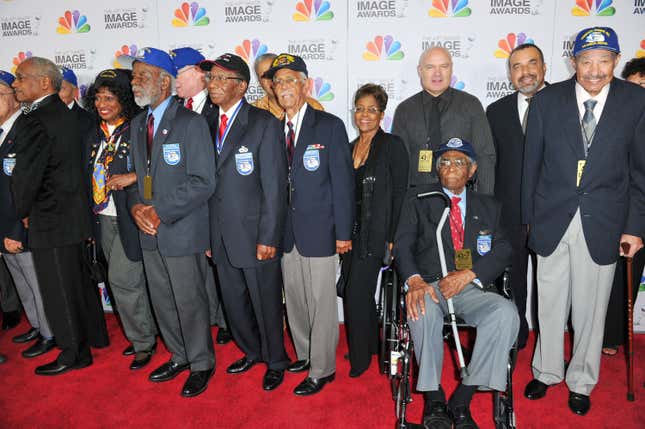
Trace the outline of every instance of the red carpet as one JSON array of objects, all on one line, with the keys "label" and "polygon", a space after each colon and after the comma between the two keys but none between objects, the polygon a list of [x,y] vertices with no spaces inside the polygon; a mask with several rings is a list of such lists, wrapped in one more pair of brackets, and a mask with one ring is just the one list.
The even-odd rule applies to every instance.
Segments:
[{"label": "red carpet", "polygon": [[[108,349],[94,350],[94,363],[91,367],[51,378],[32,375],[34,368],[53,359],[56,351],[29,361],[21,357],[19,352],[26,347],[11,343],[11,337],[26,330],[29,326],[24,322],[20,327],[0,333],[0,351],[8,355],[10,361],[0,366],[0,428],[119,428],[123,427],[162,428],[350,428],[394,428],[394,410],[387,378],[378,374],[376,361],[360,379],[348,378],[349,364],[342,358],[347,349],[342,329],[337,355],[337,380],[326,386],[322,392],[311,397],[296,397],[291,390],[304,378],[303,374],[286,374],[284,384],[272,392],[264,392],[260,386],[265,367],[259,364],[244,375],[225,374],[225,368],[242,355],[235,345],[216,346],[217,370],[207,391],[197,398],[185,399],[179,396],[187,372],[169,382],[157,384],[147,381],[147,374],[170,357],[164,347],[160,347],[151,364],[139,373],[128,369],[130,359],[120,355],[127,344],[115,318],[107,315],[112,344]],[[567,408],[567,390],[564,384],[551,388],[544,399],[533,403],[522,396],[523,388],[530,379],[531,350],[521,351],[514,379],[518,428],[645,428],[645,387],[645,371],[642,361],[645,351],[645,335],[638,335],[635,342],[635,354],[642,359],[636,366],[636,402],[626,401],[626,369],[623,352],[612,358],[603,356],[600,382],[592,396],[592,409],[586,417],[573,415]],[[482,428],[493,428],[491,393],[477,393],[471,407],[475,419]],[[452,392],[456,383],[451,359],[447,357],[443,380],[447,392]],[[420,422],[422,411],[422,397],[415,393],[409,412],[411,421]],[[289,343],[288,353],[293,357],[293,351]]]}]

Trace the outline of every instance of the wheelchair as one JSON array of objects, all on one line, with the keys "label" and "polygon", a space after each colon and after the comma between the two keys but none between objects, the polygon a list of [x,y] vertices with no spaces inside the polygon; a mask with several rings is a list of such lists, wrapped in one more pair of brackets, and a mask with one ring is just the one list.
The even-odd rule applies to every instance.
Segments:
[{"label": "wheelchair", "polygon": [[[396,429],[409,429],[422,428],[424,426],[406,421],[407,406],[412,400],[412,379],[414,346],[407,320],[405,294],[397,281],[395,270],[389,269],[382,273],[381,289],[377,308],[380,319],[381,339],[380,362],[381,371],[389,377],[393,400],[395,404]],[[517,359],[517,341],[510,350],[507,365],[507,386],[505,392],[493,392],[493,414],[496,429],[516,429],[516,422],[513,401],[513,392],[512,375]],[[507,268],[501,276],[492,284],[486,286],[485,291],[492,293],[498,293],[508,299],[513,299],[510,283],[510,268]],[[452,338],[451,322],[448,315],[444,320],[444,341]],[[461,320],[457,319],[458,328],[475,328]]]}]

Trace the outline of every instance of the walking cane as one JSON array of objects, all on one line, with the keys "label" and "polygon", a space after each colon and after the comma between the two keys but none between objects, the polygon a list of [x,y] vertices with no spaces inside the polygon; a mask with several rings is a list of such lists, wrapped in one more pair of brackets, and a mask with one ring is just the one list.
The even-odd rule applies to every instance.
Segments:
[{"label": "walking cane", "polygon": [[[447,218],[448,218],[451,206],[451,202],[447,195],[439,191],[433,191],[419,194],[418,193],[417,198],[432,197],[439,197],[443,199],[445,207],[436,230],[436,240],[439,252],[440,261],[442,272],[442,276],[446,277],[448,273],[447,268],[441,233]],[[449,316],[458,356],[459,369],[462,380],[468,373],[463,355],[460,339],[458,332],[457,323],[452,298],[448,298],[447,303],[449,312]]]},{"label": "walking cane", "polygon": [[[628,340],[627,354],[628,360],[628,388],[627,399],[630,401],[634,401],[634,365],[633,342],[633,304],[632,300],[633,290],[633,280],[632,257],[626,257],[627,283],[627,318]],[[628,253],[630,249],[630,243],[620,243],[624,254]]]}]

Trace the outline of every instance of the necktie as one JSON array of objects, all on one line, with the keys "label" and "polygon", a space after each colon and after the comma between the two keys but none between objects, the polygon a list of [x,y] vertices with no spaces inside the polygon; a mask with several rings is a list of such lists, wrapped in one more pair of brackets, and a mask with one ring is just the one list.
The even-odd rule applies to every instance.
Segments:
[{"label": "necktie", "polygon": [[526,134],[526,130],[528,117],[529,108],[530,108],[531,97],[526,97],[528,98],[525,98],[527,105],[526,109],[524,113],[521,125],[522,127],[523,133]]},{"label": "necktie", "polygon": [[1,145],[3,141],[2,140],[2,135],[4,130],[1,128],[0,129],[0,143]]},{"label": "necktie", "polygon": [[190,110],[192,110],[193,106],[193,98],[191,97],[187,99],[185,103],[185,107]]},{"label": "necktie", "polygon": [[149,161],[152,151],[153,142],[154,134],[154,116],[151,112],[148,116],[146,125],[147,129],[147,147]]},{"label": "necktie", "polygon": [[584,115],[582,121],[582,126],[586,144],[587,149],[589,148],[592,142],[597,122],[595,117],[593,113],[594,108],[598,101],[590,99],[583,103],[585,108]]},{"label": "necktie", "polygon": [[461,210],[458,204],[462,199],[458,197],[451,197],[450,220],[450,225],[451,235],[455,251],[463,248],[464,233]]},{"label": "necktie", "polygon": [[220,118],[220,122],[218,134],[219,138],[218,137],[217,149],[218,153],[220,153],[222,149],[223,145],[223,139],[226,131],[228,118],[225,114],[222,114]]},{"label": "necktie", "polygon": [[295,134],[292,122],[288,120],[287,124],[288,128],[288,132],[286,138],[287,152],[289,164],[290,166],[292,163],[293,157],[295,149]]}]

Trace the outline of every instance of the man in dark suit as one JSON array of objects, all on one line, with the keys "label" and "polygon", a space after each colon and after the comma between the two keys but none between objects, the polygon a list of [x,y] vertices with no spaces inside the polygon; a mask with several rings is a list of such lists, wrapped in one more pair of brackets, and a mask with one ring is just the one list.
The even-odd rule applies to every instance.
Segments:
[{"label": "man in dark suit", "polygon": [[[411,190],[404,205],[396,237],[394,251],[401,278],[406,279],[408,320],[419,366],[418,390],[425,393],[424,426],[435,428],[469,428],[476,427],[468,409],[471,399],[478,386],[503,392],[506,388],[506,369],[509,353],[517,335],[519,324],[517,310],[511,301],[497,294],[484,291],[482,285],[492,283],[511,262],[513,250],[502,225],[501,205],[491,197],[467,190],[465,186],[477,169],[476,156],[471,144],[454,137],[437,149],[436,168],[441,185],[429,185]],[[477,338],[466,376],[453,394],[447,407],[444,392],[440,385],[444,350],[443,343],[443,320],[448,311],[447,299],[452,298],[456,315],[477,327]],[[429,191],[443,191],[451,200],[450,217],[441,230],[442,244],[449,274],[443,278],[435,232],[444,209],[443,200],[431,197],[417,198],[417,194]]]},{"label": "man in dark suit", "polygon": [[36,375],[55,375],[92,365],[90,345],[107,346],[107,334],[97,290],[85,286],[82,273],[82,249],[84,240],[90,236],[90,221],[86,206],[87,202],[82,174],[81,151],[81,138],[74,115],[57,96],[62,77],[56,65],[45,58],[32,57],[20,64],[16,72],[16,78],[12,85],[16,92],[16,98],[26,106],[28,122],[22,126],[25,136],[16,148],[16,163],[12,173],[12,188],[17,216],[23,220],[29,231],[28,241],[33,257],[46,315],[58,345],[63,350],[56,360],[36,368]]},{"label": "man in dark suit", "polygon": [[94,117],[77,103],[80,96],[80,91],[78,87],[78,80],[76,75],[73,70],[67,67],[60,67],[63,78],[59,92],[59,97],[77,117],[79,129],[82,137],[84,138],[93,127],[95,122]]},{"label": "man in dark suit", "polygon": [[16,162],[15,150],[22,138],[24,128],[21,123],[27,120],[25,115],[21,115],[20,106],[10,85],[14,82],[14,77],[10,73],[0,70],[0,159],[2,163],[2,171],[0,175],[0,250],[10,272],[31,327],[28,331],[13,338],[14,343],[25,343],[35,339],[36,341],[27,349],[22,352],[23,357],[29,358],[38,356],[52,350],[55,346],[55,341],[44,311],[42,297],[37,279],[32,256],[27,247],[27,239],[26,230],[20,218],[17,217],[10,185],[12,172]]},{"label": "man in dark suit", "polygon": [[451,54],[444,47],[431,47],[421,54],[417,68],[418,75],[421,81],[422,90],[399,104],[395,111],[392,128],[392,133],[401,137],[406,145],[410,159],[409,166],[410,178],[409,183],[411,187],[438,182],[438,177],[434,170],[433,151],[450,138],[457,137],[470,141],[478,154],[479,166],[474,187],[480,193],[493,194],[494,183],[495,152],[491,134],[484,110],[479,100],[471,94],[450,87],[453,67]]},{"label": "man in dark suit", "polygon": [[244,373],[258,362],[263,361],[268,365],[263,380],[263,390],[273,390],[281,384],[289,360],[284,347],[283,328],[282,285],[280,267],[282,235],[286,213],[287,167],[281,123],[267,112],[249,105],[244,98],[250,78],[249,68],[241,57],[225,53],[215,60],[202,62],[200,67],[205,70],[210,100],[219,107],[219,131],[216,137],[217,159],[217,176],[215,192],[210,201],[210,217],[212,257],[217,267],[225,309],[231,322],[231,331],[235,341],[244,353],[243,357],[228,367],[227,373]]},{"label": "man in dark suit", "polygon": [[[215,142],[218,119],[218,108],[212,102],[208,96],[208,92],[206,88],[205,74],[198,64],[206,58],[198,51],[189,47],[184,47],[168,51],[177,70],[177,77],[175,83],[175,90],[180,103],[185,107],[203,116],[208,124],[211,132],[212,142]],[[219,287],[215,280],[215,268],[212,261],[204,255],[207,260],[207,265],[205,277],[205,286],[209,302],[210,324],[219,326],[216,338],[217,344],[226,344],[232,339],[227,326],[223,307],[221,304]]]},{"label": "man in dark suit", "polygon": [[544,397],[549,385],[557,384],[565,378],[563,328],[570,312],[574,332],[573,351],[566,373],[566,383],[570,391],[568,405],[575,414],[586,415],[591,405],[589,395],[598,381],[605,314],[621,242],[631,245],[627,256],[632,256],[644,245],[641,238],[645,232],[645,146],[642,141],[645,130],[645,90],[612,76],[620,59],[617,34],[608,27],[594,27],[581,31],[576,38],[572,62],[576,72],[573,78],[550,86],[537,94],[531,103],[527,131],[521,205],[523,223],[529,225],[529,247],[538,254],[538,318],[540,330],[532,365],[535,379],[526,386],[525,394],[530,400]]},{"label": "man in dark suit", "polygon": [[513,49],[508,60],[508,70],[510,78],[517,91],[489,105],[486,112],[493,136],[496,154],[495,179],[495,197],[503,204],[502,217],[514,250],[513,255],[511,282],[515,304],[517,305],[521,323],[518,338],[518,348],[524,348],[528,338],[528,324],[526,318],[528,252],[526,226],[521,224],[520,205],[521,184],[524,149],[524,135],[530,99],[545,86],[544,79],[546,68],[542,51],[535,44],[522,44]]},{"label": "man in dark suit", "polygon": [[171,359],[150,374],[149,379],[154,382],[163,382],[173,379],[182,371],[191,369],[181,393],[185,397],[197,396],[205,390],[214,371],[215,359],[209,321],[208,300],[204,286],[205,260],[203,256],[208,247],[208,199],[214,190],[215,178],[214,152],[206,122],[201,116],[181,106],[170,94],[176,70],[169,55],[165,52],[154,48],[144,48],[134,57],[132,87],[136,104],[147,108],[131,121],[131,149],[132,161],[137,177],[136,185],[129,189],[128,201],[132,215],[139,229],[145,270],[148,281],[151,300],[163,339],[172,354]]},{"label": "man in dark suit", "polygon": [[309,395],[319,392],[326,383],[333,381],[335,374],[335,361],[339,330],[335,284],[338,255],[351,250],[351,232],[355,206],[353,169],[347,134],[343,122],[331,114],[315,110],[307,105],[306,99],[311,83],[308,79],[306,65],[300,57],[282,53],[274,59],[271,67],[263,76],[273,79],[275,95],[286,112],[283,128],[286,136],[287,157],[290,165],[289,200],[285,230],[282,265],[287,313],[298,359],[287,369],[292,372],[309,371],[309,375],[293,390],[296,395]]}]

